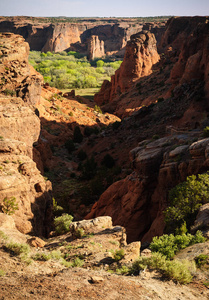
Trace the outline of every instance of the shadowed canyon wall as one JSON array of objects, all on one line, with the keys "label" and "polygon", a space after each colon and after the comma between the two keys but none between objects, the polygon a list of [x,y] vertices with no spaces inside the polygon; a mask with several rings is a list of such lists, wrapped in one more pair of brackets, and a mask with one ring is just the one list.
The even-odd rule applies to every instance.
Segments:
[{"label": "shadowed canyon wall", "polygon": [[28,63],[28,58],[29,46],[24,40],[22,36],[6,33],[8,34],[0,34],[0,93],[0,137],[0,204],[3,205],[5,199],[10,200],[14,198],[18,208],[12,216],[19,231],[23,233],[30,233],[41,236],[47,236],[51,229],[52,205],[51,188],[51,183],[45,180],[37,168],[33,158],[34,153],[33,144],[38,140],[40,132],[40,121],[34,111],[34,105],[39,103],[42,80],[42,76],[36,72]]}]

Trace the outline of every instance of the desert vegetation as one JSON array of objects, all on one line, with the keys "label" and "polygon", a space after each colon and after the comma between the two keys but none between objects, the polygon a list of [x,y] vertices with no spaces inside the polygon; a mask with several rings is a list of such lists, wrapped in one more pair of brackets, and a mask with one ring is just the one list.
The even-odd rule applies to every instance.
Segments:
[{"label": "desert vegetation", "polygon": [[100,87],[105,79],[109,80],[110,76],[114,74],[115,70],[119,68],[122,62],[121,60],[115,61],[104,61],[100,59],[89,62],[86,57],[74,51],[56,53],[52,53],[48,51],[47,53],[43,53],[36,51],[31,51],[29,59],[30,64],[39,72],[43,75],[45,82],[49,82],[50,86],[55,87],[61,89],[77,89],[92,88],[96,88]]}]

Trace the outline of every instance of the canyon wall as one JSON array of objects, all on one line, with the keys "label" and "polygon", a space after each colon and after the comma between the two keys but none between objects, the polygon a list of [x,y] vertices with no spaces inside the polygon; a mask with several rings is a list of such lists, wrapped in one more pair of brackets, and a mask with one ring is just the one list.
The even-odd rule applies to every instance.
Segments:
[{"label": "canyon wall", "polygon": [[33,144],[38,140],[40,132],[40,121],[35,113],[34,105],[39,103],[42,80],[42,76],[29,67],[28,60],[28,56],[29,46],[24,40],[22,36],[6,33],[8,34],[0,34],[0,58],[0,103],[0,205],[4,211],[4,202],[7,198],[10,202],[13,198],[18,207],[12,216],[19,231],[23,233],[30,233],[41,236],[47,236],[51,229],[52,206],[51,187],[51,183],[45,180],[37,168],[33,158],[34,153]]},{"label": "canyon wall", "polygon": [[[164,29],[165,22],[147,23],[147,24],[130,21],[130,24],[126,21],[116,24],[113,22],[108,23],[100,20],[88,21],[77,23],[38,23],[38,20],[33,23],[18,17],[8,18],[4,19],[3,16],[0,21],[0,32],[9,32],[22,35],[29,44],[31,50],[41,51],[45,52],[49,51],[59,52],[65,50],[75,50],[91,57],[92,53],[97,50],[93,48],[93,52],[88,50],[89,39],[93,36],[98,36],[98,39],[104,43],[104,50],[106,55],[116,54],[123,58],[125,51],[126,42],[130,39],[130,36],[144,29],[144,27],[147,28],[156,34],[156,38],[159,40]],[[101,58],[103,55],[103,51],[101,51]]]},{"label": "canyon wall", "polygon": [[[105,191],[94,205],[87,218],[104,215],[110,215],[113,219],[113,223],[126,227],[129,242],[135,240],[140,240],[144,242],[150,242],[153,236],[161,235],[164,229],[163,212],[168,202],[168,192],[172,187],[185,180],[187,176],[205,172],[209,170],[208,157],[209,138],[203,139],[202,133],[203,127],[208,126],[209,100],[208,87],[209,77],[209,43],[208,39],[209,29],[208,17],[182,17],[169,19],[166,31],[158,48],[163,52],[153,74],[139,78],[137,83],[131,83],[127,90],[123,90],[124,94],[120,95],[121,90],[112,98],[112,87],[121,70],[117,70],[112,82],[105,81],[99,94],[94,99],[100,103],[114,103],[114,109],[120,108],[124,110],[133,103],[132,115],[125,119],[129,124],[127,132],[123,131],[123,136],[131,132],[130,141],[134,138],[134,134],[131,125],[135,128],[135,139],[142,141],[130,153],[133,172],[123,180],[116,182]],[[125,70],[134,76],[136,69],[132,63],[133,53],[138,53],[139,48],[136,44],[131,51],[132,55],[125,56],[123,66],[127,63]],[[157,140],[153,141],[150,137],[156,135]],[[130,42],[128,42],[126,51],[128,51]],[[165,129],[173,127],[173,131]],[[158,82],[163,83],[159,87]]]}]

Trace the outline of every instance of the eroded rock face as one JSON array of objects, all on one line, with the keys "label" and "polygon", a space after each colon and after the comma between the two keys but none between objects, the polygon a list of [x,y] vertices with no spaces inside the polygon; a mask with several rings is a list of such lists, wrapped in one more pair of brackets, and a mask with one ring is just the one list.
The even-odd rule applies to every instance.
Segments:
[{"label": "eroded rock face", "polygon": [[11,95],[16,95],[20,97],[29,104],[34,105],[40,102],[41,86],[43,82],[43,77],[39,73],[35,71],[33,67],[29,65],[28,60],[29,50],[29,46],[21,36],[8,33],[1,34],[0,35],[0,43],[1,47],[0,52],[0,63],[1,61],[0,70],[0,92],[4,92]]},{"label": "eroded rock face", "polygon": [[0,163],[1,167],[0,172],[0,202],[2,205],[5,198],[10,199],[15,196],[15,201],[18,205],[18,208],[12,216],[19,231],[23,233],[32,233],[36,235],[45,236],[49,233],[50,228],[51,208],[51,183],[44,180],[36,166],[36,164],[32,159],[32,145],[38,139],[40,130],[40,121],[30,108],[25,106],[23,101],[20,98],[0,97],[0,125],[1,129],[0,152]]},{"label": "eroded rock face", "polygon": [[169,190],[180,182],[185,181],[187,176],[194,174],[202,173],[208,169],[208,155],[209,139],[205,139],[192,143],[190,142],[196,137],[189,133],[185,134],[169,136],[155,141],[150,142],[146,141],[139,144],[137,148],[132,150],[130,154],[131,159],[135,172],[124,179],[113,184],[102,194],[98,202],[96,202],[87,218],[90,218],[103,215],[107,215],[111,216],[113,220],[113,224],[119,224],[125,227],[127,232],[128,241],[140,240],[143,242],[150,242],[153,236],[161,235],[164,229],[163,212],[166,206]]},{"label": "eroded rock face", "polygon": [[[127,91],[131,87],[135,81],[141,77],[146,76],[152,73],[152,66],[159,61],[159,55],[157,51],[155,35],[147,31],[143,31],[137,34],[132,35],[130,41],[128,41],[126,46],[126,50],[123,62],[120,67],[111,78],[111,85],[109,85],[109,89],[106,89],[107,83],[105,81],[101,89],[101,93],[96,94],[94,100],[100,105],[105,103],[106,99],[108,99],[108,102],[112,101],[116,96]],[[105,89],[105,98],[103,90],[104,91]]]},{"label": "eroded rock face", "polygon": [[91,37],[88,42],[88,58],[91,60],[102,57],[105,55],[104,45],[104,41],[100,40],[102,41],[99,40],[98,36],[91,36]]},{"label": "eroded rock face", "polygon": [[[0,99],[0,206],[4,205],[4,199],[13,199],[18,206],[12,217],[18,230],[23,233],[31,233],[42,236],[47,236],[51,228],[52,206],[51,187],[51,183],[42,177],[33,160],[33,144],[38,140],[40,132],[40,120],[32,109],[34,104],[39,103],[41,87],[42,76],[38,75],[35,71],[30,69],[28,62],[28,55],[29,47],[22,37],[14,34],[0,34],[1,50],[1,65],[0,70],[1,74]],[[15,93],[22,97],[14,97]]]}]

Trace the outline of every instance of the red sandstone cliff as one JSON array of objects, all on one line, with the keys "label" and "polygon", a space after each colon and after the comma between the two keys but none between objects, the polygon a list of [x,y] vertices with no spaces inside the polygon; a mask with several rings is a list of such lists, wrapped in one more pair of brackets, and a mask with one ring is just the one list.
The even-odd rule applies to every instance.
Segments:
[{"label": "red sandstone cliff", "polygon": [[33,160],[33,144],[38,140],[40,132],[40,121],[32,109],[33,105],[39,102],[41,87],[42,77],[31,70],[28,64],[28,55],[29,47],[22,37],[12,34],[0,34],[1,56],[0,60],[1,64],[0,111],[0,176],[0,204],[2,205],[4,198],[10,199],[14,196],[19,209],[12,216],[19,231],[26,233],[32,233],[36,235],[45,236],[49,233],[51,225],[51,207],[52,203],[51,192],[51,183],[42,177]]},{"label": "red sandstone cliff", "polygon": [[151,74],[153,65],[157,63],[160,57],[157,51],[155,35],[147,31],[143,31],[139,33],[131,36],[131,40],[127,43],[126,50],[123,62],[120,67],[111,78],[111,84],[106,81],[104,82],[100,92],[95,95],[95,100],[99,105],[104,104],[105,101],[110,102],[118,95],[127,91],[133,84],[136,80],[144,76],[147,76]]}]

